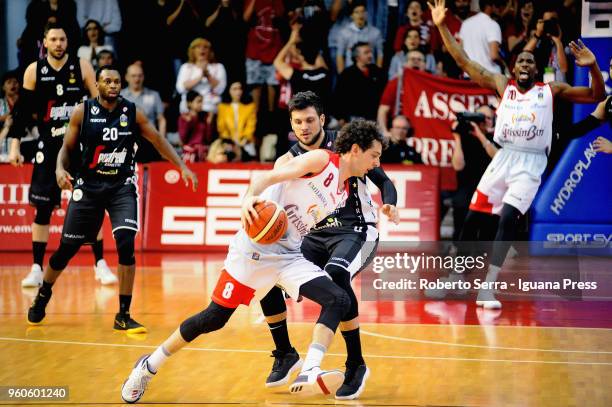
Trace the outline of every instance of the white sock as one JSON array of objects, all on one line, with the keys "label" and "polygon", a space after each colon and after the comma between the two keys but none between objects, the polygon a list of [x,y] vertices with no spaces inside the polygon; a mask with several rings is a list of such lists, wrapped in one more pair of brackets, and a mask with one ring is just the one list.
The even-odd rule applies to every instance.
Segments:
[{"label": "white sock", "polygon": [[316,343],[312,343],[309,347],[308,352],[303,365],[301,371],[302,372],[308,371],[314,367],[320,367],[321,362],[324,356],[326,351],[326,347],[320,344]]},{"label": "white sock", "polygon": [[501,270],[501,267],[490,264],[488,272],[486,278],[485,282],[491,283],[496,282],[499,274]]},{"label": "white sock", "polygon": [[161,344],[149,357],[147,361],[148,368],[152,373],[156,373],[159,368],[163,365],[170,355]]}]

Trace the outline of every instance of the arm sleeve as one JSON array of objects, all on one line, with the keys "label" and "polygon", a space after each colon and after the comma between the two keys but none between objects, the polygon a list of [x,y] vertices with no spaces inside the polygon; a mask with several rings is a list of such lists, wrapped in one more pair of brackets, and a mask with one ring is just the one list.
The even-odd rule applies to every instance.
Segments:
[{"label": "arm sleeve", "polygon": [[591,114],[588,115],[588,116],[580,121],[573,124],[570,127],[567,131],[560,133],[561,138],[564,138],[569,140],[581,137],[600,126],[602,122]]},{"label": "arm sleeve", "polygon": [[367,177],[381,190],[383,204],[396,205],[397,201],[397,192],[395,187],[392,181],[388,177],[382,168],[376,167],[367,173]]},{"label": "arm sleeve", "polygon": [[32,108],[35,97],[33,91],[26,89],[21,89],[20,96],[13,110],[13,122],[7,136],[9,138],[21,139],[25,135],[27,126],[31,119],[33,113]]}]

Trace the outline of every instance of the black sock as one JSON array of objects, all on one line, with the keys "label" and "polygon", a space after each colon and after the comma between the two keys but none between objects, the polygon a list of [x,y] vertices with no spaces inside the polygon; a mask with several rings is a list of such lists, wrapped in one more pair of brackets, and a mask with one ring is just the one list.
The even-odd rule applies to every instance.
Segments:
[{"label": "black sock", "polygon": [[285,352],[288,352],[292,350],[292,347],[289,339],[286,318],[281,321],[272,323],[268,323],[275,345],[277,350]]},{"label": "black sock", "polygon": [[41,294],[46,297],[50,296],[52,291],[52,287],[54,283],[49,283],[43,280],[42,286],[41,286],[39,290],[39,294]]},{"label": "black sock", "polygon": [[103,239],[100,239],[93,243],[91,247],[95,258],[96,266],[98,262],[98,261],[103,259]]},{"label": "black sock", "polygon": [[43,265],[44,257],[47,244],[47,242],[39,242],[33,241],[32,244],[33,262],[39,265],[42,269]]},{"label": "black sock", "polygon": [[130,304],[131,306],[132,295],[119,295],[120,307],[120,311],[118,311],[122,314],[129,314]]},{"label": "black sock", "polygon": [[348,331],[343,331],[341,332],[346,344],[347,352],[347,364],[361,365],[366,363],[363,358],[361,346],[359,328],[356,329]]}]

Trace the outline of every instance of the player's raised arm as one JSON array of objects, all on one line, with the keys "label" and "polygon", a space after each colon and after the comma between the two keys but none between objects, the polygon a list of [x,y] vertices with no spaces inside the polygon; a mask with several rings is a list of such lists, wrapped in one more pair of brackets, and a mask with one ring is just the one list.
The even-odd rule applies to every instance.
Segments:
[{"label": "player's raised arm", "polygon": [[60,189],[72,189],[72,182],[73,178],[68,171],[70,167],[71,163],[70,159],[75,149],[78,145],[78,138],[83,118],[84,108],[84,104],[80,103],[75,109],[72,114],[64,137],[62,146],[58,154],[56,164],[56,180]]},{"label": "player's raised arm", "polygon": [[156,150],[166,159],[178,167],[181,171],[182,177],[185,183],[187,187],[190,179],[192,184],[192,190],[195,191],[198,185],[198,181],[196,176],[185,164],[170,144],[153,126],[141,110],[137,108],[136,115],[136,121],[140,128],[142,136],[153,144]]},{"label": "player's raised arm", "polygon": [[591,76],[591,87],[571,86],[566,83],[554,82],[550,84],[554,95],[566,100],[579,103],[593,103],[601,101],[605,98],[605,88],[603,76],[599,68],[594,54],[579,40],[576,42],[572,41],[569,45],[571,51],[575,58],[577,66],[589,67]]},{"label": "player's raised arm", "polygon": [[284,164],[274,168],[270,171],[252,180],[243,202],[242,209],[242,218],[243,224],[252,223],[252,219],[256,219],[258,216],[253,206],[262,200],[257,196],[270,186],[285,181],[299,178],[310,173],[317,173],[323,170],[329,161],[329,153],[324,150],[314,150],[293,158]]},{"label": "player's raised arm", "polygon": [[91,98],[94,98],[98,96],[98,90],[96,84],[95,72],[90,62],[83,58],[79,58],[80,67],[81,69],[83,82]]},{"label": "player's raised arm", "polygon": [[438,27],[440,34],[445,46],[459,67],[470,76],[471,79],[482,87],[496,91],[501,96],[508,80],[505,76],[487,70],[475,61],[470,60],[466,53],[451,34],[445,22],[446,11],[445,4],[445,0],[435,0],[435,5],[433,6],[428,2],[434,24]]}]

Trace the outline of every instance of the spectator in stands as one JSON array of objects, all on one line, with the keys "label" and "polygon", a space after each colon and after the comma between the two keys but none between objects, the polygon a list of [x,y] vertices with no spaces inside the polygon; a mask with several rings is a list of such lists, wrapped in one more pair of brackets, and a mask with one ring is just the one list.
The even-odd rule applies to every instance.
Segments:
[{"label": "spectator in stands", "polygon": [[[135,104],[143,112],[150,122],[156,125],[157,129],[162,136],[166,138],[166,120],[164,116],[164,108],[159,94],[157,91],[144,87],[144,81],[145,77],[142,65],[139,63],[132,63],[127,69],[125,79],[128,84],[127,88],[122,89],[121,95]],[[143,138],[138,138],[138,148],[135,161],[140,162],[161,161],[162,159],[158,152],[149,141]]]},{"label": "spectator in stands", "polygon": [[[520,0],[518,3],[518,10],[514,19],[514,20],[507,24],[504,30],[504,41],[506,42],[508,51],[512,54],[518,54],[524,47],[531,36],[531,31],[535,26],[535,21],[534,17],[535,9],[534,0]],[[508,66],[513,67],[513,63]]]},{"label": "spectator in stands", "polygon": [[77,19],[77,10],[74,0],[50,0],[48,1],[31,1],[26,10],[26,26],[18,41],[19,55],[19,66],[25,68],[28,64],[46,56],[46,52],[43,46],[44,27],[50,21],[58,23],[65,27],[65,31],[68,39],[68,54],[75,54],[80,43],[80,28]]},{"label": "spectator in stands", "polygon": [[341,125],[354,119],[359,118],[363,118],[369,120],[375,120],[378,107],[378,103],[384,87],[384,71],[373,63],[373,55],[371,45],[365,42],[358,42],[353,47],[352,52],[354,64],[344,70],[339,77],[334,96],[334,112]]},{"label": "spectator in stands", "polygon": [[99,67],[107,65],[113,65],[116,63],[115,58],[115,56],[113,52],[109,50],[104,49],[100,51],[99,51],[96,57],[95,64]]},{"label": "spectator in stands", "polygon": [[533,52],[535,56],[538,72],[537,79],[547,83],[551,81],[566,82],[566,74],[568,70],[568,63],[567,58],[562,40],[562,31],[559,23],[558,12],[554,8],[544,11],[542,18],[538,19],[535,31],[523,49]]},{"label": "spectator in stands", "polygon": [[117,0],[98,0],[94,1],[88,0],[75,0],[77,5],[77,18],[80,26],[84,27],[89,20],[94,20],[100,23],[107,37],[106,38],[108,44],[113,46],[113,50],[118,50],[117,43],[117,37],[121,29],[122,22],[122,18]]},{"label": "spectator in stands", "polygon": [[245,80],[245,45],[246,27],[242,19],[242,12],[239,1],[233,0],[218,0],[218,5],[211,15],[207,17],[205,23],[208,37],[215,46],[214,50],[217,60],[225,66],[227,74],[227,82],[230,83],[237,81],[241,82]]},{"label": "spectator in stands", "polygon": [[328,55],[328,49],[327,40],[331,23],[329,14],[323,0],[296,0],[294,8],[288,11],[289,23],[292,28],[295,24],[301,25],[300,33],[302,41],[307,42],[308,47],[318,51],[322,50],[323,55]]},{"label": "spectator in stands", "polygon": [[244,158],[256,158],[255,141],[255,132],[257,120],[256,107],[253,102],[245,103],[245,98],[243,86],[241,82],[235,82],[231,84],[223,102],[219,104],[217,120],[217,128],[219,137],[232,140],[245,151]]},{"label": "spectator in stands", "polygon": [[20,84],[18,78],[18,73],[15,71],[8,71],[2,77],[2,83],[0,103],[0,162],[8,162],[8,154],[7,135],[11,125],[12,125],[12,117],[11,115],[13,108],[19,97]]},{"label": "spectator in stands", "polygon": [[234,143],[231,139],[216,139],[211,145],[207,157],[207,161],[214,164],[234,162],[241,162],[241,150],[239,146]]},{"label": "spectator in stands", "polygon": [[[477,112],[484,115],[484,121],[477,124],[473,121],[460,120],[452,124],[452,134],[455,141],[452,158],[452,165],[457,174],[457,189],[453,196],[452,202],[454,226],[453,240],[458,241],[472,197],[480,180],[488,165],[498,149],[493,142],[494,120],[494,109],[486,105],[478,107]],[[479,240],[494,240],[496,231],[496,219],[491,217],[491,223],[481,225]]]},{"label": "spectator in stands", "polygon": [[390,131],[389,138],[389,145],[383,152],[381,159],[381,163],[414,164],[419,164],[423,162],[420,156],[413,147],[408,145],[408,138],[412,137],[412,129],[409,121],[404,115],[399,115],[394,117]]},{"label": "spectator in stands", "polygon": [[502,71],[498,63],[502,63],[500,56],[500,48],[502,41],[501,29],[499,24],[492,17],[499,15],[501,8],[504,4],[503,0],[479,0],[480,12],[464,21],[462,25],[459,33],[462,45],[469,58],[483,66],[486,70],[496,73],[501,73]]},{"label": "spectator in stands", "polygon": [[[331,88],[331,84],[329,72],[323,59],[318,52],[318,47],[313,42],[302,40],[301,38],[299,26],[295,24],[288,41],[275,58],[274,62],[274,66],[281,77],[290,83],[292,95],[293,94],[309,90],[314,92],[321,100],[325,109],[329,107]],[[289,55],[293,51],[293,59],[295,63],[288,62]]]},{"label": "spectator in stands", "polygon": [[420,36],[420,45],[426,49],[429,49],[430,45],[431,35],[434,30],[433,27],[433,23],[429,20],[424,20],[423,16],[424,4],[419,0],[413,0],[409,2],[406,12],[407,22],[398,28],[395,38],[394,45],[394,49],[396,52],[401,51],[407,31],[411,29],[418,29]]},{"label": "spectator in stands", "polygon": [[88,20],[83,29],[83,45],[78,49],[77,54],[78,57],[89,61],[93,66],[95,70],[98,67],[97,62],[97,54],[103,50],[114,51],[113,46],[105,44],[105,33],[100,23],[94,20]]},{"label": "spectator in stands", "polygon": [[209,41],[202,38],[196,38],[191,43],[188,50],[188,61],[182,65],[177,76],[176,89],[182,95],[181,112],[187,112],[186,95],[188,91],[193,90],[199,93],[203,98],[203,111],[208,113],[207,118],[209,125],[211,124],[222,94],[226,86],[226,72],[224,66],[216,61]]},{"label": "spectator in stands", "polygon": [[[436,70],[438,75],[446,76],[452,78],[459,78],[463,76],[463,72],[458,67],[455,61],[445,48],[442,41],[438,29],[433,29],[431,37],[431,51],[434,55],[437,62],[437,68]],[[463,21],[473,15],[470,8],[470,0],[455,0],[449,4],[449,10],[446,17],[446,22],[450,32],[460,42],[459,34]]]},{"label": "spectator in stands", "polygon": [[[388,127],[392,117],[402,114],[402,98],[403,76],[410,73],[405,68],[425,71],[425,58],[423,53],[418,50],[413,50],[408,52],[404,66],[404,69],[401,74],[390,80],[385,87],[377,110],[377,122],[383,133],[386,137],[391,137]],[[399,85],[399,93],[398,90],[398,83]]]},{"label": "spectator in stands", "polygon": [[407,60],[407,56],[409,51],[417,50],[422,52],[425,57],[425,70],[432,73],[436,73],[436,61],[433,55],[425,52],[423,47],[420,44],[420,33],[416,28],[412,28],[406,31],[406,36],[401,50],[395,54],[391,60],[388,75],[390,79],[395,77],[399,74],[400,70],[403,70]]},{"label": "spectator in stands", "polygon": [[208,151],[208,147],[212,140],[212,134],[206,120],[207,113],[202,110],[203,106],[203,98],[201,94],[194,90],[189,90],[186,96],[188,111],[180,115],[178,125],[178,130],[183,149],[183,160],[187,162],[197,162],[204,161]]},{"label": "spectator in stands", "polygon": [[275,110],[276,91],[275,87],[278,83],[273,65],[274,59],[282,47],[282,42],[279,25],[285,12],[282,0],[246,0],[243,16],[244,21],[251,26],[247,35],[246,56],[246,67],[247,85],[252,88],[251,94],[258,110],[262,110],[261,105],[262,90],[264,85],[267,85],[267,103],[266,108],[269,113]]},{"label": "spectator in stands", "polygon": [[355,44],[360,43],[364,43],[369,44],[371,49],[376,53],[376,65],[380,68],[383,63],[383,38],[381,32],[376,27],[367,25],[368,16],[366,7],[364,3],[355,0],[352,5],[351,17],[352,22],[344,27],[338,34],[337,43],[336,67],[339,74],[343,72],[344,69],[353,65],[355,58],[353,51]]}]

